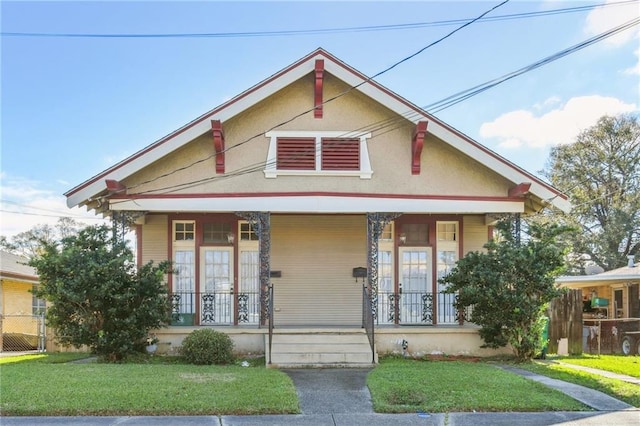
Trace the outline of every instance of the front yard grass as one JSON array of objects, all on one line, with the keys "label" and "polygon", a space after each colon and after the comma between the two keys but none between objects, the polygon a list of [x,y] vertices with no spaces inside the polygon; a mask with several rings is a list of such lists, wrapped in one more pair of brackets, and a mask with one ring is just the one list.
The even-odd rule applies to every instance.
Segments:
[{"label": "front yard grass", "polygon": [[77,415],[235,415],[299,413],[299,406],[295,388],[289,377],[278,370],[261,367],[221,366],[199,366],[180,364],[110,364],[96,363],[74,364],[47,363],[45,357],[30,361],[3,364],[0,373],[0,410],[4,416]]},{"label": "front yard grass", "polygon": [[[635,407],[640,407],[640,386],[615,379],[606,378],[599,375],[581,371],[557,364],[540,362],[537,361],[531,364],[519,365],[518,367],[556,379],[562,380],[584,386],[593,389],[598,390],[615,398],[625,402]],[[623,374],[629,374],[628,372]]]},{"label": "front yard grass", "polygon": [[633,377],[640,378],[640,356],[608,355],[596,355],[584,354],[581,356],[567,356],[549,357],[550,360],[599,369],[615,373],[628,375]]},{"label": "front yard grass", "polygon": [[393,358],[386,358],[369,374],[367,383],[371,392],[375,412],[396,413],[415,412],[419,410],[427,412],[500,412],[517,411],[524,412],[547,411],[567,411],[590,410],[590,408],[558,391],[548,388],[541,384],[502,370],[485,362],[413,360]]}]

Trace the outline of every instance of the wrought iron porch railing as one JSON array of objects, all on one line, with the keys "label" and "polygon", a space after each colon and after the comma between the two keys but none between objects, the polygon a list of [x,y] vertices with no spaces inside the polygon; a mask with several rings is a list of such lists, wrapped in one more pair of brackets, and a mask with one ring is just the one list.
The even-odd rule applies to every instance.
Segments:
[{"label": "wrought iron porch railing", "polygon": [[365,329],[370,345],[372,353],[372,363],[375,363],[375,346],[374,323],[374,318],[372,306],[372,300],[369,292],[366,286],[367,285],[363,285],[362,306],[363,323],[362,327]]},{"label": "wrought iron porch railing", "polygon": [[273,297],[274,293],[272,284],[270,284],[268,288],[268,304],[267,308],[268,318],[268,336],[269,356],[268,363],[270,364],[272,363],[271,358],[272,347],[273,333],[274,324],[273,301]]},{"label": "wrought iron porch railing", "polygon": [[[226,325],[233,324],[237,319],[237,323],[259,324],[260,312],[260,297],[258,292],[241,292],[236,294],[226,291],[214,292],[174,292],[169,294],[172,311],[172,325],[182,325],[186,326],[197,325]],[[237,313],[235,305],[237,299]]]},{"label": "wrought iron porch railing", "polygon": [[[470,319],[471,307],[461,311],[455,309],[454,305],[457,295],[443,292],[436,293],[435,298],[433,292],[415,291],[403,291],[402,293],[378,292],[378,311],[377,324],[384,324],[445,324],[460,324]],[[437,308],[437,319],[434,315],[434,304]]]}]

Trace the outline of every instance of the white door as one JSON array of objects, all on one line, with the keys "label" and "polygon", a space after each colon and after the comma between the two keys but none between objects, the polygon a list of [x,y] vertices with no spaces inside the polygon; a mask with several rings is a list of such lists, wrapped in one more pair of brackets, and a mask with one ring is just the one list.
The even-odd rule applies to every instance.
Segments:
[{"label": "white door", "polygon": [[400,322],[404,324],[429,324],[433,323],[433,304],[432,281],[432,249],[429,247],[401,247],[399,251],[401,293],[400,298]]},{"label": "white door", "polygon": [[231,324],[233,320],[233,250],[229,247],[206,247],[201,249],[201,273],[200,296],[200,324],[204,325],[209,324]]}]

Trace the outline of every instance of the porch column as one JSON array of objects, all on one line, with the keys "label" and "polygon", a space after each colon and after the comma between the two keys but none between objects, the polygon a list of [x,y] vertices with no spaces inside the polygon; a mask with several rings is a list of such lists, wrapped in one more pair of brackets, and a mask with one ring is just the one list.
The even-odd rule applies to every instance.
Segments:
[{"label": "porch column", "polygon": [[268,309],[269,303],[270,269],[270,212],[236,212],[236,215],[246,220],[250,223],[259,239],[259,254],[260,268],[259,272],[260,286],[260,325],[265,325],[269,315]]},{"label": "porch column", "polygon": [[368,249],[367,268],[368,280],[371,297],[371,306],[374,320],[377,319],[378,295],[378,270],[379,238],[386,225],[401,215],[401,213],[367,213],[367,235]]}]

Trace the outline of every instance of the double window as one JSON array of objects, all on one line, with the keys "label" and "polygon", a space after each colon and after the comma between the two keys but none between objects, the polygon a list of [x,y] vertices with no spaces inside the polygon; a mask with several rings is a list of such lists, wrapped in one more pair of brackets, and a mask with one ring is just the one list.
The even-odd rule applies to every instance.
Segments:
[{"label": "double window", "polygon": [[309,132],[273,131],[266,134],[270,141],[265,171],[265,177],[274,178],[280,175],[307,175],[358,176],[364,179],[370,178],[372,174],[366,141],[370,134],[357,134],[346,132]]}]

